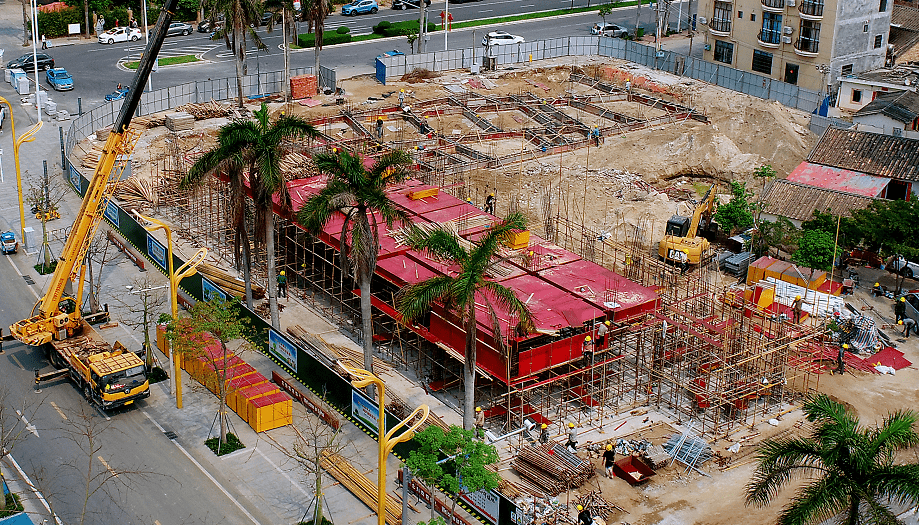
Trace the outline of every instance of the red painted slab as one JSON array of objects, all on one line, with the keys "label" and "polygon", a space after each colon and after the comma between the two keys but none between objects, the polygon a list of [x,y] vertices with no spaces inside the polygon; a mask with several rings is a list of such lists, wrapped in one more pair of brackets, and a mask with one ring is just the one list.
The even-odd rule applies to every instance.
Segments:
[{"label": "red painted slab", "polygon": [[[591,262],[580,259],[569,263],[548,268],[538,272],[541,277],[573,295],[606,311],[612,311],[614,315],[613,319],[619,323],[655,310],[660,299],[653,290],[633,282],[618,274]],[[618,306],[612,306],[604,303],[614,303]]]},{"label": "red painted slab", "polygon": [[891,367],[898,370],[911,366],[913,364],[904,357],[904,353],[897,350],[892,347],[887,347],[867,359],[869,364],[874,365],[880,364],[882,365]]}]

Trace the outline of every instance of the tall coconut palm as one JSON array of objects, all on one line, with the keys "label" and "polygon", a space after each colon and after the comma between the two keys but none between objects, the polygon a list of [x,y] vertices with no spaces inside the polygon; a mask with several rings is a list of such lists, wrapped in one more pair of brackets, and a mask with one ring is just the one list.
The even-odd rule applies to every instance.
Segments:
[{"label": "tall coconut palm", "polygon": [[465,333],[464,380],[464,428],[468,430],[472,428],[475,416],[474,411],[476,347],[476,301],[482,303],[488,312],[496,342],[503,354],[503,340],[495,305],[518,317],[520,330],[528,333],[534,330],[533,316],[527,306],[509,289],[489,279],[495,266],[505,260],[496,256],[500,247],[514,231],[526,228],[526,220],[522,214],[512,213],[503,220],[492,225],[487,234],[475,245],[470,246],[459,238],[455,232],[443,226],[438,226],[431,230],[423,230],[414,225],[409,229],[406,242],[411,248],[422,251],[430,257],[458,266],[458,273],[454,276],[448,275],[436,276],[420,283],[410,285],[402,289],[396,297],[396,307],[407,323],[422,318],[436,302],[456,314]]},{"label": "tall coconut palm", "polygon": [[777,522],[781,524],[805,524],[820,523],[839,515],[850,525],[865,523],[898,523],[888,504],[918,505],[919,501],[919,464],[894,464],[897,452],[919,444],[919,436],[914,429],[918,415],[911,411],[898,411],[888,415],[880,426],[866,427],[842,405],[821,394],[804,404],[806,418],[817,426],[810,436],[766,440],[761,446],[757,456],[758,465],[747,488],[746,504],[760,507],[768,505],[784,486],[801,478],[813,479],[798,489],[794,498],[783,510]]},{"label": "tall coconut palm", "polygon": [[319,131],[309,123],[297,117],[283,115],[272,122],[266,103],[262,103],[261,108],[254,113],[254,120],[240,120],[226,124],[227,148],[240,152],[249,172],[249,182],[255,206],[255,241],[265,243],[268,262],[268,286],[269,306],[272,325],[276,330],[280,329],[278,310],[274,236],[274,197],[278,197],[278,204],[282,213],[290,210],[290,200],[284,175],[281,170],[280,162],[283,155],[285,142],[319,135]]},{"label": "tall coconut palm", "polygon": [[242,79],[247,73],[246,55],[247,41],[247,34],[258,49],[264,50],[268,47],[263,43],[255,30],[254,26],[259,23],[262,13],[262,3],[258,0],[209,0],[208,9],[213,19],[216,14],[224,14],[225,26],[213,35],[213,39],[223,38],[228,48],[233,50],[236,59],[237,97],[239,107],[243,107],[244,99]]},{"label": "tall coconut palm", "polygon": [[408,153],[398,150],[385,154],[368,169],[364,165],[363,158],[344,150],[329,154],[318,154],[313,157],[313,161],[319,171],[329,177],[326,186],[303,205],[297,213],[297,221],[308,231],[315,234],[323,230],[336,212],[342,212],[346,218],[342,226],[340,251],[342,272],[346,275],[351,274],[358,283],[361,294],[360,298],[365,369],[372,372],[373,361],[371,297],[370,285],[376,266],[380,243],[379,230],[379,219],[391,228],[397,222],[405,222],[407,213],[390,200],[386,192],[387,186],[404,180],[408,173],[408,165],[413,161]]},{"label": "tall coconut palm", "polygon": [[180,182],[179,189],[189,189],[203,184],[207,177],[216,174],[227,178],[229,184],[230,196],[229,225],[234,233],[233,243],[236,267],[243,269],[246,295],[246,305],[251,310],[253,306],[251,279],[251,250],[246,217],[246,181],[245,174],[246,162],[240,150],[236,148],[233,136],[235,128],[231,123],[222,127],[218,132],[218,142],[216,147],[198,158]]},{"label": "tall coconut palm", "polygon": [[[330,4],[329,0],[307,0],[304,14],[308,21],[315,35],[314,51],[314,71],[317,77],[317,81],[320,80],[320,55],[323,45],[324,22],[330,11]],[[322,82],[317,82],[317,88],[321,90]]]}]

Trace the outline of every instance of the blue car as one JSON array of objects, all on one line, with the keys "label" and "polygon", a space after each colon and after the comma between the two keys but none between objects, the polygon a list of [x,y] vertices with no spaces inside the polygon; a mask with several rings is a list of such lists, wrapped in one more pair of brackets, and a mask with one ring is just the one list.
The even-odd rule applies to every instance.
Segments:
[{"label": "blue car", "polygon": [[46,71],[46,82],[54,89],[58,91],[73,90],[73,80],[70,74],[63,68],[53,68]]},{"label": "blue car", "polygon": [[126,95],[129,90],[128,86],[122,87],[119,83],[119,85],[114,92],[105,96],[105,101],[115,101],[123,99]]},{"label": "blue car", "polygon": [[354,0],[352,3],[344,5],[342,8],[342,14],[346,16],[351,16],[363,13],[369,13],[374,14],[378,12],[379,8],[378,4],[376,0]]},{"label": "blue car", "polygon": [[397,56],[404,56],[404,53],[398,50],[391,50],[393,51],[389,51],[385,52],[377,57],[378,58],[383,58]]}]

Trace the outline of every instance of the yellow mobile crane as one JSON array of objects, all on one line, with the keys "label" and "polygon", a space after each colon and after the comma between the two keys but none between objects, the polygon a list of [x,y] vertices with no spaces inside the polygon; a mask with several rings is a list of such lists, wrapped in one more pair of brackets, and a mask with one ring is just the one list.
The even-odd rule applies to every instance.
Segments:
[{"label": "yellow mobile crane", "polygon": [[715,185],[713,184],[694,210],[691,218],[678,215],[674,215],[667,221],[665,238],[659,242],[659,255],[664,259],[678,263],[685,260],[690,264],[699,264],[703,254],[709,247],[709,241],[704,238],[697,236],[700,224],[704,217],[706,228],[710,227],[712,223],[712,212],[714,204],[714,191]]},{"label": "yellow mobile crane", "polygon": [[[85,255],[94,236],[113,188],[111,182],[120,178],[140,134],[128,128],[173,16],[178,0],[166,0],[129,90],[108,138],[45,294],[33,309],[30,317],[12,325],[9,330],[14,338],[28,345],[45,347],[51,362],[58,370],[41,375],[36,372],[36,383],[42,380],[68,375],[81,387],[89,400],[106,409],[129,404],[135,400],[149,396],[149,385],[144,361],[119,343],[109,346],[82,317],[81,309],[85,269]],[[76,298],[65,295],[65,287],[69,281],[78,281]]]}]

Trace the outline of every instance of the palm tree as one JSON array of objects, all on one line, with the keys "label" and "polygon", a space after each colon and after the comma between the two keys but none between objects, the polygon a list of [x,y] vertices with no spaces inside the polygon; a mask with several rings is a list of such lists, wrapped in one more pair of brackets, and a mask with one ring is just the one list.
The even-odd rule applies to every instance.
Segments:
[{"label": "palm tree", "polygon": [[274,196],[278,196],[278,204],[282,213],[290,209],[290,197],[287,190],[286,179],[281,171],[280,162],[284,152],[284,142],[292,140],[319,136],[319,130],[301,118],[283,115],[272,123],[266,103],[262,103],[261,108],[254,113],[255,120],[239,120],[226,125],[220,130],[227,135],[227,148],[239,152],[248,167],[249,181],[255,207],[255,232],[256,242],[265,242],[268,262],[268,274],[269,306],[272,325],[276,330],[280,329],[278,312],[274,236]]},{"label": "palm tree", "polygon": [[261,41],[253,26],[260,21],[262,13],[262,3],[258,0],[209,0],[209,8],[212,20],[217,13],[224,15],[225,23],[224,27],[214,35],[214,39],[224,38],[228,49],[232,49],[236,58],[237,96],[239,107],[243,107],[244,101],[242,78],[247,74],[246,53],[246,39],[248,34],[258,49],[264,50],[268,47]]},{"label": "palm tree", "polygon": [[305,14],[313,31],[315,36],[314,51],[314,70],[317,80],[317,88],[321,91],[322,82],[320,80],[320,53],[323,46],[324,22],[330,11],[330,4],[329,0],[307,0],[307,4],[305,8]]},{"label": "palm tree", "polygon": [[180,182],[179,186],[182,190],[202,185],[206,178],[215,174],[223,175],[228,179],[230,194],[229,201],[231,206],[229,220],[230,226],[234,233],[234,250],[236,267],[243,267],[246,295],[246,305],[251,311],[253,304],[251,281],[251,257],[250,244],[246,219],[246,182],[245,174],[246,162],[240,150],[235,148],[233,138],[234,128],[231,123],[219,129],[217,146],[200,157],[192,166]]},{"label": "palm tree", "polygon": [[500,247],[515,230],[526,229],[526,220],[522,214],[512,213],[502,221],[495,223],[477,245],[470,245],[459,238],[455,232],[440,225],[427,231],[414,226],[408,231],[406,243],[411,248],[425,252],[429,257],[460,266],[456,276],[445,275],[433,277],[420,283],[409,285],[402,289],[396,297],[396,307],[403,317],[403,322],[409,322],[422,318],[435,303],[439,303],[459,317],[462,328],[466,332],[464,368],[464,428],[468,430],[472,428],[474,420],[475,366],[476,360],[476,302],[483,303],[488,313],[499,349],[503,353],[503,342],[495,305],[518,317],[520,330],[529,333],[535,329],[532,315],[527,306],[509,289],[487,278],[495,266],[507,259],[495,257]]},{"label": "palm tree", "polygon": [[336,212],[340,211],[346,216],[342,228],[340,252],[342,273],[346,275],[352,273],[361,290],[360,303],[361,308],[364,361],[365,369],[372,372],[373,335],[370,285],[376,266],[380,243],[378,216],[390,228],[397,222],[404,223],[407,216],[405,211],[392,202],[386,192],[387,186],[404,180],[408,174],[408,166],[412,161],[410,154],[400,150],[389,152],[376,161],[368,170],[364,165],[362,157],[343,150],[329,154],[318,154],[313,157],[313,161],[319,171],[329,177],[325,187],[302,206],[296,216],[297,221],[309,232],[315,234],[320,233]]},{"label": "palm tree", "polygon": [[914,507],[919,501],[919,464],[894,464],[896,452],[919,444],[919,437],[913,428],[919,416],[911,411],[898,411],[888,415],[881,426],[860,427],[858,418],[848,412],[844,406],[822,394],[806,402],[803,409],[808,420],[817,425],[811,436],[804,438],[795,437],[767,440],[760,447],[757,457],[759,463],[747,488],[746,504],[761,507],[768,505],[786,484],[799,478],[815,478],[813,482],[803,485],[779,516],[778,524],[800,524],[819,523],[843,514],[846,524],[873,523],[898,523],[893,512],[887,506],[891,504],[907,504]]}]

